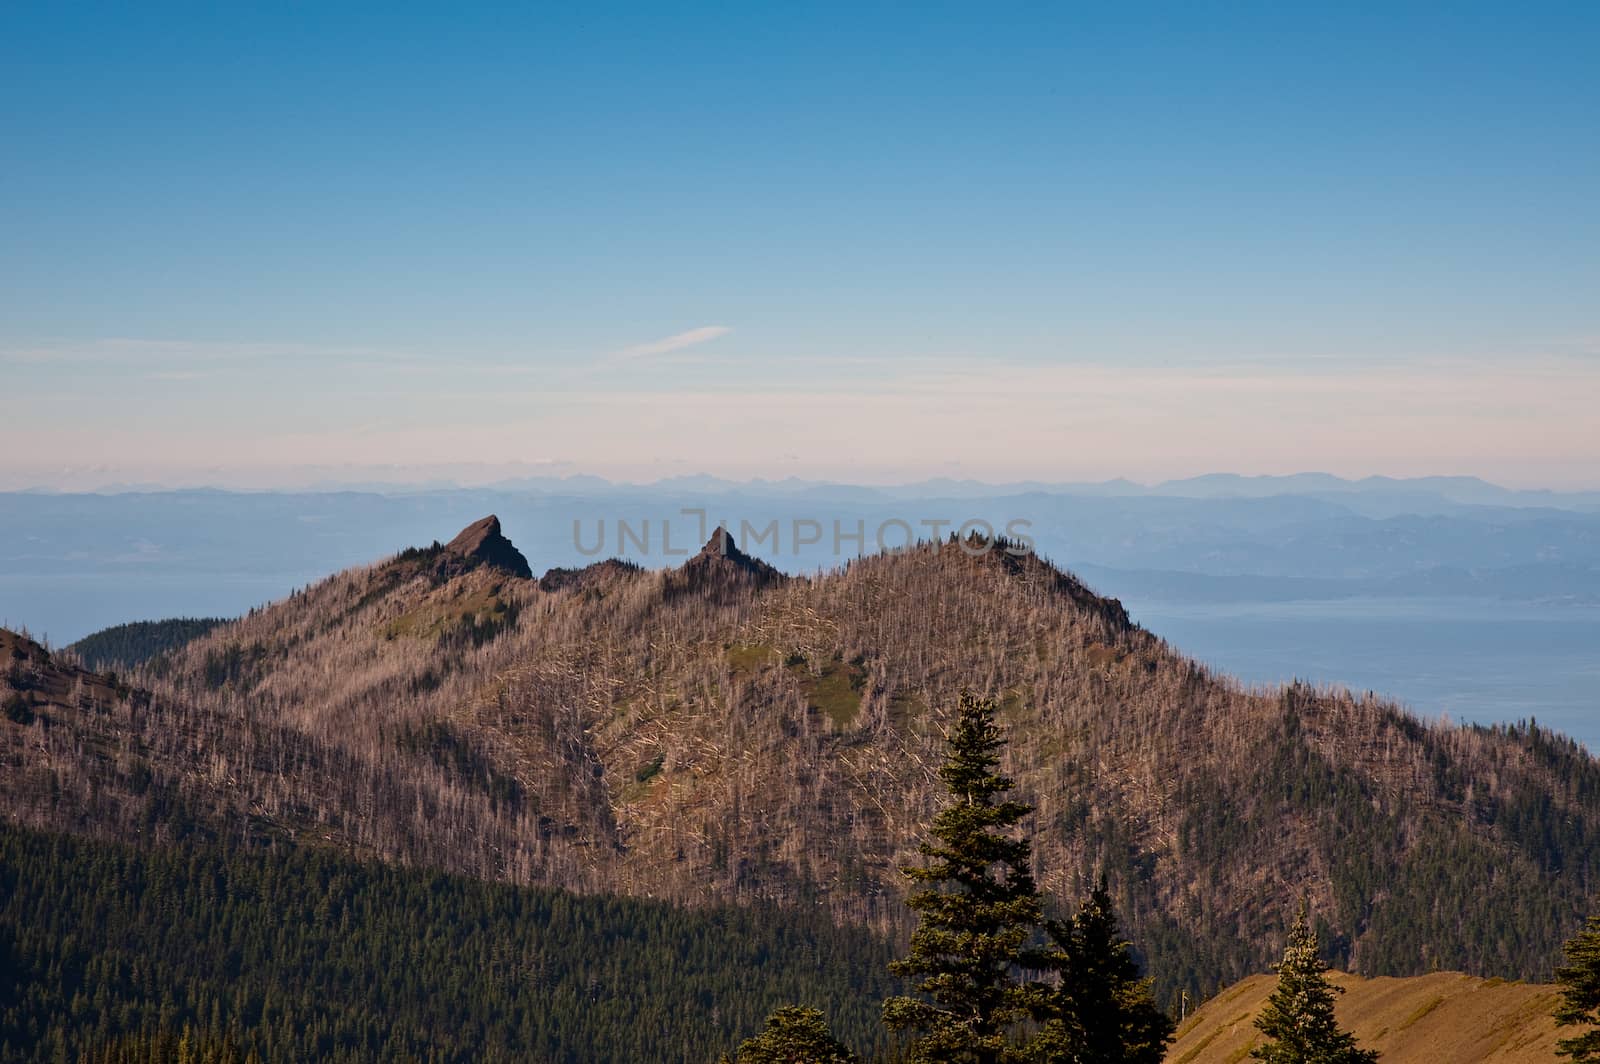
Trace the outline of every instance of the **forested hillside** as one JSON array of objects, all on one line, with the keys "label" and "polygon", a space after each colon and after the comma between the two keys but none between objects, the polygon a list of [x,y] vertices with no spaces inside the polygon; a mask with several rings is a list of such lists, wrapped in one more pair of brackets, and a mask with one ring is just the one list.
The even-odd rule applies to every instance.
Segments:
[{"label": "forested hillside", "polygon": [[884,968],[891,949],[879,938],[835,927],[821,914],[769,908],[690,910],[645,900],[580,896],[386,866],[311,847],[247,848],[207,845],[145,850],[0,826],[0,1062],[49,1062],[163,1033],[174,1038],[183,1028],[273,1061],[708,1061],[759,1029],[764,1015],[783,1002],[802,1001],[828,1009],[841,1035],[865,1051],[881,1044],[877,1005],[894,986]]},{"label": "forested hillside", "polygon": [[88,668],[102,671],[127,669],[144,663],[157,655],[181,646],[226,622],[221,618],[174,618],[158,621],[144,621],[118,625],[92,633],[65,648],[78,656]]},{"label": "forested hillside", "polygon": [[816,578],[781,578],[712,545],[681,569],[657,573],[614,562],[527,579],[497,529],[480,522],[472,536],[339,574],[160,657],[116,689],[13,640],[0,796],[11,819],[37,827],[133,838],[303,839],[367,857],[516,883],[648,896],[697,905],[770,903],[810,907],[896,935],[905,931],[902,876],[934,808],[943,731],[964,688],[997,697],[1010,742],[1005,767],[1036,811],[1029,824],[1043,889],[1066,902],[1102,867],[1166,999],[1182,987],[1205,993],[1268,965],[1294,901],[1309,892],[1338,960],[1370,975],[1446,969],[1542,979],[1600,883],[1600,771],[1577,745],[1536,727],[1464,728],[1422,723],[1379,697],[1309,689],[1247,690],[1185,659],[1129,621],[1121,608],[1040,559],[946,543],[865,559]]}]

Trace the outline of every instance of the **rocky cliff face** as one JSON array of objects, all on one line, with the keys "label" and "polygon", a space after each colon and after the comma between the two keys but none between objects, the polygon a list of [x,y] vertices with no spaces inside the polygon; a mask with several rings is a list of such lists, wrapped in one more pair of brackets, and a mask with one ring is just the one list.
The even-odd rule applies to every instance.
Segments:
[{"label": "rocky cliff face", "polygon": [[466,527],[444,547],[441,563],[452,575],[479,564],[495,567],[511,575],[530,580],[533,575],[530,565],[522,554],[503,534],[498,516],[490,515]]}]

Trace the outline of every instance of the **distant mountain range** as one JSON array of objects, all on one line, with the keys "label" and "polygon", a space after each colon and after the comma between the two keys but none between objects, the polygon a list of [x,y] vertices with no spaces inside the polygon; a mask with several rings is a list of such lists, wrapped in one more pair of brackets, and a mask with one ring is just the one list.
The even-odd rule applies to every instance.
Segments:
[{"label": "distant mountain range", "polygon": [[890,486],[867,486],[793,478],[737,481],[703,474],[672,477],[641,484],[618,483],[594,476],[513,478],[492,483],[488,488],[583,496],[622,494],[743,494],[759,496],[795,496],[844,501],[931,499],[982,499],[1034,494],[1109,497],[1260,498],[1282,495],[1329,497],[1350,503],[1362,497],[1386,500],[1389,506],[1440,506],[1542,507],[1583,510],[1600,510],[1600,491],[1561,492],[1547,489],[1509,489],[1475,477],[1445,476],[1402,478],[1380,476],[1352,479],[1316,472],[1285,475],[1210,474],[1146,485],[1122,477],[1098,482],[1057,482],[1035,481],[987,482],[971,479],[936,478]]},{"label": "distant mountain range", "polygon": [[[1527,507],[1586,510],[1600,510],[1600,490],[1574,491],[1506,488],[1472,476],[1368,477],[1353,479],[1317,472],[1280,475],[1208,474],[1147,484],[1124,478],[1095,481],[988,481],[942,477],[891,485],[866,485],[798,478],[736,480],[707,474],[678,475],[646,482],[616,481],[590,474],[512,476],[468,487],[444,477],[412,482],[400,480],[326,480],[301,488],[274,489],[281,494],[348,492],[391,494],[462,491],[530,492],[577,497],[712,495],[747,495],[761,497],[795,497],[854,502],[927,499],[983,499],[1035,494],[1099,497],[1258,498],[1280,495],[1331,497],[1349,502],[1361,497],[1388,500],[1389,505]],[[221,487],[176,488],[153,481],[119,483],[109,482],[94,488],[92,494],[158,494],[176,491],[229,493],[240,490]],[[41,495],[84,493],[40,487],[12,492]]]}]

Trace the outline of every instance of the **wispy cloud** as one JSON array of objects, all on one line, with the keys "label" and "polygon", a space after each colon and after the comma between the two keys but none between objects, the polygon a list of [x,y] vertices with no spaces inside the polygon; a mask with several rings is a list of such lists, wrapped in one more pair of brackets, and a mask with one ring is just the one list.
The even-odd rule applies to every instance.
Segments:
[{"label": "wispy cloud", "polygon": [[672,352],[713,341],[732,332],[730,327],[718,325],[709,325],[695,328],[652,341],[632,346],[617,352],[615,357],[622,359],[638,359]]}]

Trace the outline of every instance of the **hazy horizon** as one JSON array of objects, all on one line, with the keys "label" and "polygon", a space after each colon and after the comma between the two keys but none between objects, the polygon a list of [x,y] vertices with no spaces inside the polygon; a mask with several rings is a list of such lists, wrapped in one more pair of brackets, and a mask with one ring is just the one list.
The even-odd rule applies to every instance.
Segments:
[{"label": "hazy horizon", "polygon": [[516,462],[637,481],[689,473],[883,482],[946,476],[998,481],[1162,480],[1207,472],[1472,475],[1514,486],[1600,489],[1600,138],[1593,56],[1600,15],[1591,5],[1542,4],[1507,16],[1417,8],[1045,9],[1003,19],[967,8],[680,11],[320,11],[314,33],[289,9],[98,10],[92,34],[71,9],[15,4],[0,12],[0,90],[19,105],[0,118],[8,159],[0,175],[0,482],[20,486],[53,470],[119,467],[111,480],[259,484],[296,467],[423,467]]},{"label": "hazy horizon", "polygon": [[1122,487],[1145,492],[1212,480],[1235,479],[1246,485],[1284,483],[1310,478],[1330,478],[1352,488],[1379,483],[1424,485],[1444,481],[1469,482],[1510,493],[1584,495],[1600,492],[1600,475],[1570,483],[1498,480],[1470,473],[1396,474],[1382,471],[1341,474],[1322,469],[1291,469],[1285,472],[1246,472],[1212,468],[1169,476],[1137,477],[1116,473],[1078,477],[1007,477],[957,469],[872,477],[844,472],[837,476],[723,474],[710,467],[670,471],[643,469],[604,470],[565,464],[508,462],[503,464],[394,465],[179,469],[122,468],[108,465],[38,471],[0,469],[0,492],[118,493],[210,490],[247,492],[398,491],[469,489],[516,489],[524,484],[569,485],[575,490],[599,483],[618,488],[652,488],[691,482],[720,482],[733,487],[776,487],[788,484],[867,489],[916,488],[926,484],[955,483],[997,489],[1022,487],[1063,490]]}]

